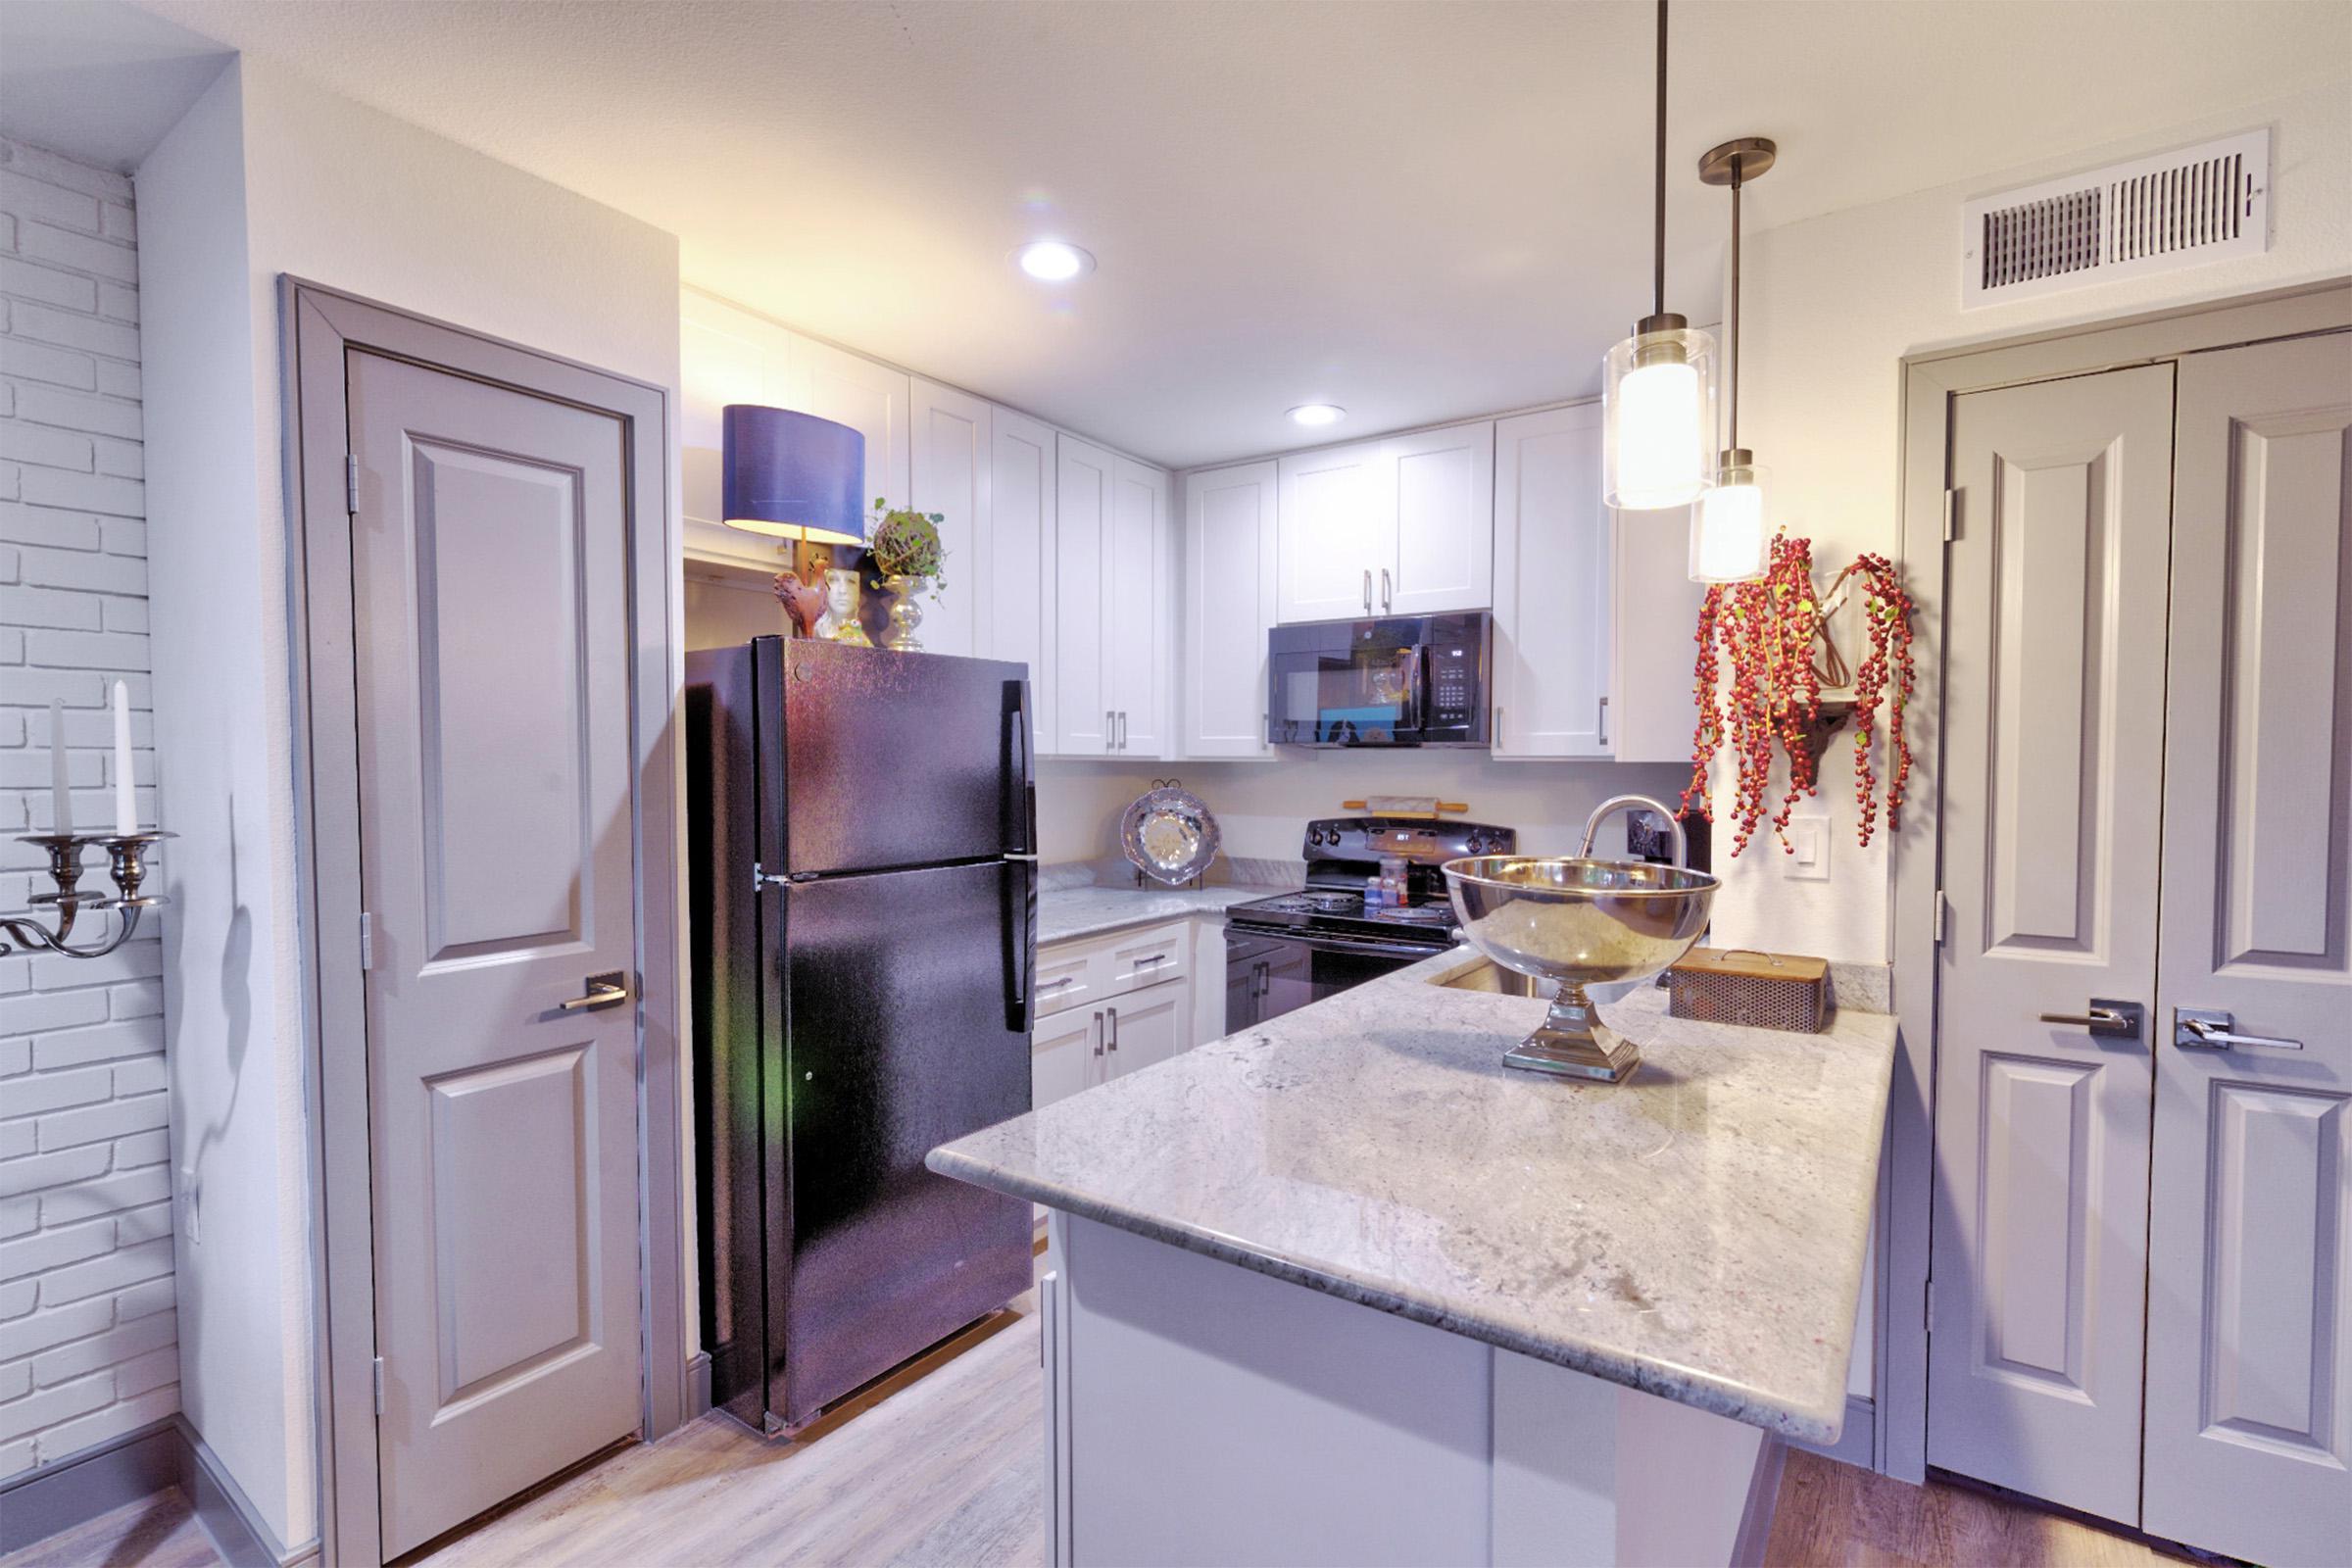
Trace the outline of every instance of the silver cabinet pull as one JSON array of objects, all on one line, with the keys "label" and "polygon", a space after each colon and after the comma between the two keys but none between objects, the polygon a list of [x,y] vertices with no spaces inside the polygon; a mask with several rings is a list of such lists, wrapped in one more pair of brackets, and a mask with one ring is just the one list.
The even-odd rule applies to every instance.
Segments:
[{"label": "silver cabinet pull", "polygon": [[1115,750],[1115,710],[1105,710],[1105,751]]},{"label": "silver cabinet pull", "polygon": [[1103,1056],[1104,1051],[1104,1012],[1098,1008],[1093,1014],[1094,1036],[1093,1054],[1098,1057]]},{"label": "silver cabinet pull", "polygon": [[1115,1053],[1118,1048],[1118,1023],[1116,1007],[1107,1008],[1108,1022],[1107,1046],[1110,1052]]},{"label": "silver cabinet pull", "polygon": [[1393,605],[1391,574],[1389,568],[1384,566],[1380,571],[1382,609],[1384,612],[1391,612]]},{"label": "silver cabinet pull", "polygon": [[1118,748],[1122,751],[1128,748],[1128,714],[1126,710],[1118,710]]},{"label": "silver cabinet pull", "polygon": [[615,970],[589,976],[584,983],[582,996],[558,1003],[558,1009],[565,1012],[595,1009],[617,1004],[629,1000],[623,972]]},{"label": "silver cabinet pull", "polygon": [[2195,1048],[2221,1050],[2255,1048],[2301,1051],[2305,1046],[2298,1040],[2239,1033],[2235,1031],[2233,1014],[2227,1011],[2176,1007],[2174,1044],[2178,1048]]},{"label": "silver cabinet pull", "polygon": [[1364,611],[1368,615],[1372,611],[1372,571],[1367,567],[1363,571],[1362,598]]},{"label": "silver cabinet pull", "polygon": [[2080,1014],[2058,1013],[2043,1013],[2039,1015],[2042,1022],[2081,1028],[2096,1037],[2138,1039],[2145,1008],[2137,1003],[2093,998],[2085,1012]]},{"label": "silver cabinet pull", "polygon": [[1609,744],[1607,722],[1609,699],[1604,695],[1598,698],[1597,710],[1597,739],[1596,744],[1604,746]]}]

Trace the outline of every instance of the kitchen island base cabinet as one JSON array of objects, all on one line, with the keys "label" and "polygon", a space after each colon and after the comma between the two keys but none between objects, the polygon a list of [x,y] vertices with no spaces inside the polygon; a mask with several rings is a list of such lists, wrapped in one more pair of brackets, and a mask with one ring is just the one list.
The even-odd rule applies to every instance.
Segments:
[{"label": "kitchen island base cabinet", "polygon": [[1049,1539],[1055,1568],[1086,1564],[1699,1564],[1760,1561],[1783,1447],[1763,1431],[1074,1214],[1054,1212],[1044,1284]]}]

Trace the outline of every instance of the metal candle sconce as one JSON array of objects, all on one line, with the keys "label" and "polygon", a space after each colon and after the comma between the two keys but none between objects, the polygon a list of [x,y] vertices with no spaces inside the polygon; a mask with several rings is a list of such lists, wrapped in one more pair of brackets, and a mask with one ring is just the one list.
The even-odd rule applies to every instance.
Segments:
[{"label": "metal candle sconce", "polygon": [[[145,858],[149,846],[174,835],[159,829],[123,834],[36,833],[20,835],[20,841],[39,845],[47,854],[55,891],[32,895],[29,903],[56,909],[54,932],[27,916],[0,916],[0,956],[21,949],[54,953],[76,958],[97,958],[112,953],[133,935],[143,909],[169,902],[165,896],[140,893],[147,873]],[[119,892],[114,896],[78,891],[83,847],[102,845],[109,855],[109,872]],[[82,911],[114,912],[118,919],[112,938],[93,946],[70,946],[76,918]]]}]

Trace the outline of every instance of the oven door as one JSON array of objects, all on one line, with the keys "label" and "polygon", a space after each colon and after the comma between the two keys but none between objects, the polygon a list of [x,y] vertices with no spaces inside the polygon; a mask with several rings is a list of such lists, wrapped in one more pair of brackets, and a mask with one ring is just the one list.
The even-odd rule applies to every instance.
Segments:
[{"label": "oven door", "polygon": [[1401,620],[1382,622],[1336,622],[1273,628],[1269,634],[1268,740],[1273,743],[1315,746],[1412,745],[1422,741],[1425,692],[1420,621]]},{"label": "oven door", "polygon": [[1446,951],[1443,947],[1389,943],[1333,936],[1294,934],[1275,939],[1271,952],[1257,958],[1259,978],[1250,1021],[1259,1022],[1304,1006]]}]

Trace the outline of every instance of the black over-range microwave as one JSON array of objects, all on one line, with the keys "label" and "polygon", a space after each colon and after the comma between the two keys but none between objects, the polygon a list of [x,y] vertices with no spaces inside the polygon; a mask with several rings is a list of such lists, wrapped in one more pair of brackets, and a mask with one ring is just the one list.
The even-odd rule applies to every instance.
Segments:
[{"label": "black over-range microwave", "polygon": [[1447,614],[1281,625],[1269,632],[1267,737],[1270,743],[1309,746],[1488,746],[1491,720],[1492,613],[1483,611]]}]

